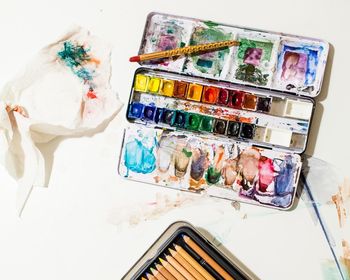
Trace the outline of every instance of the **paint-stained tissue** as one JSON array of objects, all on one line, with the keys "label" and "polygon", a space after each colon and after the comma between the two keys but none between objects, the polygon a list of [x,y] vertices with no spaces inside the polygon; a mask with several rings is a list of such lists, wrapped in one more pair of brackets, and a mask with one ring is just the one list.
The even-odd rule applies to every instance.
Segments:
[{"label": "paint-stained tissue", "polygon": [[101,41],[82,28],[76,28],[59,40],[43,48],[27,66],[24,72],[8,83],[0,93],[0,161],[14,178],[19,181],[19,210],[21,212],[33,186],[43,186],[45,181],[44,158],[35,144],[48,142],[58,136],[66,136],[81,135],[96,128],[110,120],[117,114],[122,105],[109,83],[111,73],[110,56],[110,46]]}]

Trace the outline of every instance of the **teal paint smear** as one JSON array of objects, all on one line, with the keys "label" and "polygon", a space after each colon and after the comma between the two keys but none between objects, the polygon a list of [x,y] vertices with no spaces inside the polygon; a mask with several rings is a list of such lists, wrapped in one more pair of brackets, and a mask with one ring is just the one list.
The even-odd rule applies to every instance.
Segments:
[{"label": "teal paint smear", "polygon": [[59,51],[57,54],[59,58],[65,62],[65,64],[73,70],[74,66],[75,67],[81,66],[84,62],[90,60],[90,58],[88,54],[89,49],[85,49],[84,46],[80,45],[75,45],[71,42],[69,41],[65,41],[67,42],[64,42],[63,50]]},{"label": "teal paint smear", "polygon": [[153,150],[155,146],[148,148],[144,146],[140,140],[135,139],[125,145],[124,163],[128,171],[126,177],[128,176],[129,170],[138,173],[146,174],[150,173],[154,171],[156,167],[156,159],[154,155]]},{"label": "teal paint smear", "polygon": [[88,53],[90,49],[84,47],[83,45],[75,44],[70,41],[63,42],[63,49],[57,53],[58,58],[60,58],[65,64],[65,65],[69,67],[78,78],[85,82],[93,80],[93,71],[83,66],[87,62],[91,59]]},{"label": "teal paint smear", "polygon": [[93,79],[92,74],[92,72],[85,68],[82,68],[76,71],[75,72],[76,75],[81,79],[85,81],[87,80],[90,81]]}]

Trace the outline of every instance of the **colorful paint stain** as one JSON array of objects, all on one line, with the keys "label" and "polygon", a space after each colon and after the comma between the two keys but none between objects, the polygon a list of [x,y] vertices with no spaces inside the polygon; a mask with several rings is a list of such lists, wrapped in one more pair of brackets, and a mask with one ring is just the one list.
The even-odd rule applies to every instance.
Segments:
[{"label": "colorful paint stain", "polygon": [[[227,47],[223,49],[218,51],[214,51],[201,54],[193,55],[189,57],[185,68],[189,67],[189,65],[194,68],[201,73],[208,73],[217,76],[221,74],[224,64],[225,60],[228,55],[230,51]],[[190,45],[197,45],[211,42],[215,42],[229,40],[232,38],[232,34],[228,33],[221,29],[213,26],[208,27],[197,27],[195,28],[190,41]]]},{"label": "colorful paint stain", "polygon": [[186,82],[179,81],[175,81],[174,91],[173,96],[177,98],[185,98],[188,88],[188,83]]},{"label": "colorful paint stain", "polygon": [[219,146],[215,152],[215,155],[213,161],[213,165],[209,166],[209,167],[206,174],[206,179],[209,185],[210,184],[214,184],[218,183],[222,175],[222,173],[221,171],[223,167],[224,161],[224,148],[221,146]]},{"label": "colorful paint stain", "polygon": [[266,192],[268,187],[274,180],[275,175],[275,171],[273,161],[272,159],[266,157],[262,157],[259,161],[259,191],[264,192]]},{"label": "colorful paint stain", "polygon": [[89,99],[96,99],[97,97],[95,90],[95,85],[93,81],[95,74],[95,72],[100,62],[98,59],[92,57],[90,53],[90,49],[83,45],[78,44],[74,42],[69,41],[65,41],[63,44],[63,49],[57,52],[57,56],[66,66],[70,68],[75,75],[85,84],[87,85],[88,89],[86,96]]},{"label": "colorful paint stain", "polygon": [[162,85],[160,92],[160,94],[166,96],[171,97],[173,95],[174,87],[174,81],[170,80],[163,80]]},{"label": "colorful paint stain", "polygon": [[243,108],[249,110],[256,110],[257,102],[257,96],[250,94],[245,93],[244,100],[242,105]]},{"label": "colorful paint stain", "polygon": [[137,173],[145,174],[150,173],[154,171],[156,167],[156,160],[155,156],[153,152],[154,146],[150,148],[145,147],[140,140],[135,139],[133,142],[129,142],[125,145],[124,162],[127,169]]},{"label": "colorful paint stain", "polygon": [[294,168],[295,168],[292,160],[292,156],[288,155],[285,160],[281,163],[278,164],[278,166],[277,171],[279,168],[278,174],[275,179],[275,191],[277,195],[284,195],[287,193],[291,193],[293,189],[292,186],[293,186],[294,174]]},{"label": "colorful paint stain", "polygon": [[243,100],[244,102],[245,93],[242,91],[232,90],[229,94],[228,106],[236,109],[240,109],[242,108]]},{"label": "colorful paint stain", "polygon": [[216,103],[220,90],[221,89],[209,86],[206,86],[204,89],[202,97],[202,102],[212,104]]},{"label": "colorful paint stain", "polygon": [[262,71],[263,68],[260,66],[270,62],[273,48],[273,42],[269,41],[259,41],[242,38],[240,40],[240,45],[237,52],[237,56],[238,66],[235,74],[235,78],[239,80],[246,81],[254,84],[263,86],[267,85],[269,74]]},{"label": "colorful paint stain", "polygon": [[255,203],[285,208],[289,206],[293,198],[296,185],[295,176],[301,166],[299,156],[284,154],[280,152],[249,147],[239,143],[232,143],[232,141],[220,139],[213,140],[200,137],[196,134],[183,134],[177,131],[165,131],[161,129],[148,128],[144,127],[132,133],[126,132],[123,154],[125,172],[120,173],[129,177],[129,172],[135,172],[130,174],[133,179],[142,180],[172,187],[189,189],[197,191],[204,189],[223,187],[228,191],[232,191],[232,197],[242,197],[251,200]]},{"label": "colorful paint stain", "polygon": [[204,173],[207,168],[208,161],[207,158],[207,153],[201,149],[198,148],[194,149],[192,156],[192,161],[190,169],[190,177],[196,181],[198,181],[203,177]]},{"label": "colorful paint stain", "polygon": [[203,92],[203,87],[202,85],[194,84],[190,84],[189,89],[188,87],[187,99],[190,100],[195,101],[199,101],[201,100],[202,90]]},{"label": "colorful paint stain", "polygon": [[151,77],[153,78],[150,78],[148,85],[148,92],[153,93],[158,93],[159,89],[160,89],[162,80],[161,79],[156,77]]},{"label": "colorful paint stain", "polygon": [[147,90],[148,83],[150,79],[150,77],[142,74],[138,74],[135,76],[134,89],[136,91],[146,92]]},{"label": "colorful paint stain", "polygon": [[304,86],[311,86],[302,90],[304,91],[314,91],[314,84],[316,79],[319,62],[320,55],[323,50],[323,46],[311,46],[307,44],[295,44],[295,42],[283,41],[281,45],[281,50],[278,59],[277,70],[279,77],[279,83],[283,85],[288,90],[293,89]]},{"label": "colorful paint stain", "polygon": [[82,45],[73,43],[74,42],[67,41],[63,43],[63,50],[59,51],[57,54],[60,59],[69,67],[74,71],[77,67],[81,67],[91,59],[90,55],[88,54],[89,50],[90,49],[88,49]]}]

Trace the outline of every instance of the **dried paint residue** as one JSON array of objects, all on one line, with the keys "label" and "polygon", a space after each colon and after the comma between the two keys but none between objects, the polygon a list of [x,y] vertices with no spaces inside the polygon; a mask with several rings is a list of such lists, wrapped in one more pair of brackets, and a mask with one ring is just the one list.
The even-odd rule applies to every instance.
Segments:
[{"label": "dried paint residue", "polygon": [[350,209],[350,182],[349,178],[346,178],[343,183],[343,184],[339,186],[338,193],[332,196],[332,200],[336,206],[340,228],[342,228],[344,233],[342,242],[343,254],[341,259],[348,271],[349,276],[350,274],[350,223],[349,219]]}]

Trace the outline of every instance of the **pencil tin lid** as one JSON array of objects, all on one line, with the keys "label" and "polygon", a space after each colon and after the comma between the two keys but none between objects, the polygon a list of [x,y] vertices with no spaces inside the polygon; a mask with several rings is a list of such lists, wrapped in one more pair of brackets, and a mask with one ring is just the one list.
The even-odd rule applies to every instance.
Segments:
[{"label": "pencil tin lid", "polygon": [[145,61],[141,65],[157,69],[161,69],[191,75],[232,82],[237,84],[258,87],[293,94],[310,97],[315,97],[320,93],[330,44],[322,40],[230,25],[190,18],[159,13],[150,13],[147,20],[140,48],[139,54],[148,53],[213,42],[229,40],[238,40],[241,45],[216,51],[200,54],[167,59],[160,59],[153,61]]},{"label": "pencil tin lid", "polygon": [[[239,280],[256,279],[258,278],[231,253],[229,257],[220,250],[214,245],[192,225],[186,222],[179,221],[170,225],[127,273],[123,276],[122,280],[155,279],[232,279]],[[151,278],[155,275],[160,277]]]}]

